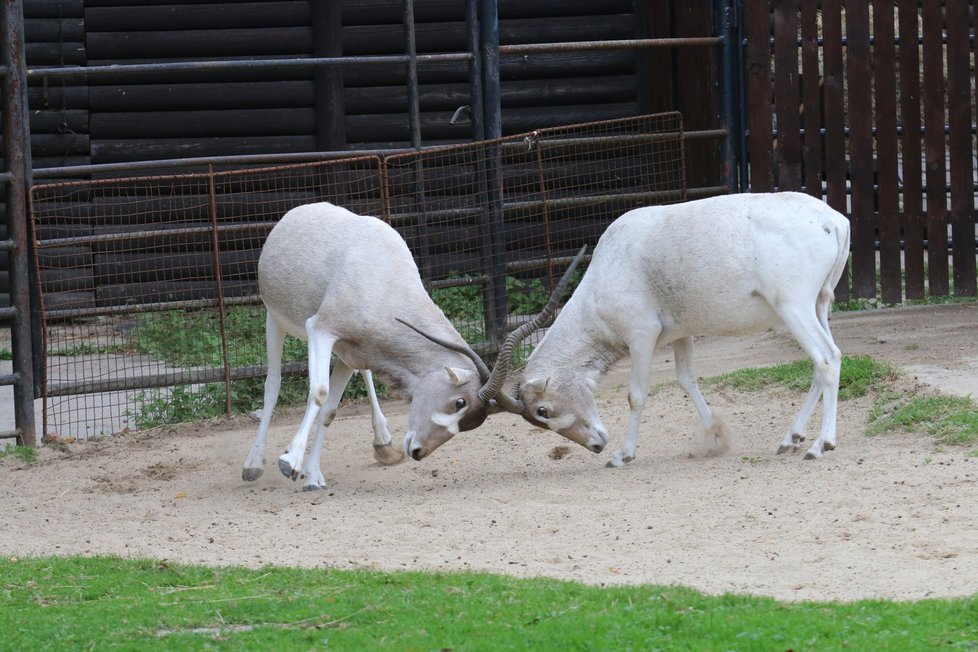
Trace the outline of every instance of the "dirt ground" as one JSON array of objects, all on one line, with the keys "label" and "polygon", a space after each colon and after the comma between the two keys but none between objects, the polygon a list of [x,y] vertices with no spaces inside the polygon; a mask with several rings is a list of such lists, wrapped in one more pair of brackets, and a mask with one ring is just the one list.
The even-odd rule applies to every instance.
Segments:
[{"label": "dirt ground", "polygon": [[[637,459],[623,470],[604,467],[624,432],[627,409],[624,369],[615,369],[603,382],[599,401],[613,444],[598,456],[508,415],[492,416],[481,429],[457,437],[423,461],[382,468],[373,461],[369,415],[361,406],[347,406],[332,425],[323,462],[329,490],[307,494],[277,471],[275,457],[298,427],[299,414],[284,411],[273,420],[266,473],[254,484],[241,481],[240,470],[256,428],[247,418],[177,427],[42,450],[31,466],[11,457],[0,460],[0,554],[110,554],[219,565],[290,565],[346,568],[472,570],[569,579],[595,584],[678,583],[713,593],[753,593],[787,600],[883,597],[903,599],[974,594],[978,588],[978,458],[964,450],[937,446],[924,435],[893,433],[870,439],[864,435],[871,398],[840,403],[839,448],[816,462],[774,452],[803,395],[778,391],[753,393],[706,390],[707,400],[732,426],[732,449],[718,458],[689,457],[700,441],[693,407],[674,383],[653,397],[646,408]],[[894,363],[906,372],[898,386],[905,391],[978,393],[978,304],[834,314],[831,324],[845,354],[866,354]],[[804,356],[782,329],[751,337],[697,342],[698,375],[796,360]],[[406,403],[391,400],[385,407],[395,438],[406,428]],[[655,383],[673,380],[671,349],[658,352]]]}]

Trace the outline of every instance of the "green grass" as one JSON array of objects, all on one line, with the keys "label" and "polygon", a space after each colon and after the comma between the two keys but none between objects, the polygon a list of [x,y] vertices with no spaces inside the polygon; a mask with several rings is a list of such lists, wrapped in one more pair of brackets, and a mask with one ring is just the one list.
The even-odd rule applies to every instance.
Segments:
[{"label": "green grass", "polygon": [[0,447],[0,459],[7,457],[15,457],[25,462],[30,463],[36,461],[38,453],[35,448],[13,445]]},{"label": "green grass", "polygon": [[602,588],[546,579],[525,580],[482,574],[436,574],[286,569],[205,568],[153,561],[74,557],[54,558],[0,559],[0,647],[13,650],[117,649],[138,650],[501,650],[920,650],[938,647],[959,650],[978,649],[978,596],[951,600],[924,600],[914,603],[868,600],[850,603],[781,603],[772,599],[734,595],[708,596],[687,588],[652,586]]},{"label": "green grass", "polygon": [[937,395],[906,398],[889,393],[876,407],[870,417],[871,423],[867,434],[876,435],[895,430],[923,432],[936,438],[942,443],[950,445],[969,445],[978,442],[978,407],[972,399],[965,397]]},{"label": "green grass", "polygon": [[132,348],[128,345],[123,344],[103,345],[80,344],[72,346],[56,349],[48,351],[48,355],[53,356],[67,356],[65,357],[88,355],[120,354],[127,354],[132,352]]},{"label": "green grass", "polygon": [[[705,380],[704,384],[728,387],[745,391],[754,391],[773,386],[780,386],[792,390],[804,391],[810,388],[813,376],[812,360],[806,359],[771,367],[742,369]],[[866,356],[844,356],[841,364],[839,398],[843,400],[864,396],[871,390],[878,389],[885,381],[895,379],[897,372],[889,365]]]},{"label": "green grass", "polygon": [[[171,310],[141,315],[138,329],[132,330],[132,343],[113,347],[156,357],[175,368],[224,366],[224,355],[219,316],[215,310]],[[132,398],[137,405],[127,413],[140,429],[217,417],[225,414],[225,384],[213,383],[192,389],[188,386],[179,386],[169,390],[149,390],[135,393]],[[266,362],[264,310],[238,307],[227,310],[225,321],[227,333],[229,363],[233,367],[261,364]],[[433,290],[433,298],[468,342],[484,341],[483,288],[475,283]],[[507,277],[508,309],[511,314],[530,314],[540,310],[550,296],[541,279],[524,280]],[[231,392],[232,413],[244,413],[261,408],[264,378],[233,380]],[[284,376],[278,402],[280,406],[299,405],[306,401],[308,389],[305,375]],[[285,362],[306,359],[306,344],[287,336],[283,356]],[[355,374],[343,395],[349,400],[362,400],[368,395],[362,376]],[[52,355],[80,355],[107,351],[93,347],[77,347],[53,352]],[[516,365],[529,354],[529,346],[519,348],[515,353]],[[382,385],[377,385],[378,396],[389,397],[389,390]],[[579,273],[571,281],[575,285],[583,274]]]},{"label": "green grass", "polygon": [[[873,436],[892,431],[901,430],[931,435],[941,444],[967,446],[978,442],[978,405],[970,398],[944,395],[928,396],[907,395],[889,389],[889,383],[897,378],[897,372],[889,365],[866,356],[844,357],[841,365],[839,400],[855,398],[871,393],[875,394],[874,404],[869,413],[869,426],[865,434]],[[781,387],[794,391],[805,391],[810,387],[812,376],[811,360],[802,360],[772,367],[743,369],[703,380],[704,385],[722,386],[743,391],[756,391],[771,387]]]},{"label": "green grass", "polygon": [[12,352],[7,349],[0,349],[0,361],[12,361]]},{"label": "green grass", "polygon": [[924,299],[906,300],[901,304],[884,304],[879,297],[857,298],[852,297],[844,301],[838,301],[833,304],[833,311],[849,312],[851,311],[872,310],[889,307],[916,305],[935,305],[977,303],[978,298],[974,297],[947,295],[926,296]]}]

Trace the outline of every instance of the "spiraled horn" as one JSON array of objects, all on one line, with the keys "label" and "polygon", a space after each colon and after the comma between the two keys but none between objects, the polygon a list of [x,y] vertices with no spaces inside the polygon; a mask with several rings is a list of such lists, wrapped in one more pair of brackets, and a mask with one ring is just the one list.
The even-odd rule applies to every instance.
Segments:
[{"label": "spiraled horn", "polygon": [[395,320],[401,323],[433,342],[442,346],[447,349],[463,354],[470,358],[474,363],[483,383],[488,381],[491,372],[485,363],[469,346],[449,341],[425,332],[408,322],[396,316]]},{"label": "spiraled horn", "polygon": [[588,246],[584,245],[565,271],[547,303],[538,315],[512,332],[502,344],[495,364],[488,379],[478,393],[479,397],[486,402],[495,398],[501,407],[510,412],[522,412],[522,406],[518,400],[511,397],[501,390],[506,377],[511,367],[513,350],[524,339],[535,331],[548,325],[554,318],[557,306],[573,274],[584,255]]}]

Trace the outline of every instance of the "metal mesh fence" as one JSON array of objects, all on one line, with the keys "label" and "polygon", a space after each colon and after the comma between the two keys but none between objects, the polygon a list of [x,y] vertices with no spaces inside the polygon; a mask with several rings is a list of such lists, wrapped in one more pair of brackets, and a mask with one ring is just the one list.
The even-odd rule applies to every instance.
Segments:
[{"label": "metal mesh fence", "polygon": [[[671,113],[542,130],[496,140],[427,150],[384,158],[368,157],[252,170],[77,182],[34,187],[32,213],[46,357],[43,379],[44,432],[78,438],[259,408],[265,371],[264,310],[257,295],[256,264],[265,237],[281,215],[296,205],[327,200],[358,213],[386,218],[406,240],[434,299],[479,353],[491,357],[505,333],[538,311],[571,257],[584,244],[594,245],[608,223],[632,207],[678,201],[685,196],[681,116]],[[288,340],[285,370],[299,375],[283,385],[283,401],[305,401],[305,344]]]}]

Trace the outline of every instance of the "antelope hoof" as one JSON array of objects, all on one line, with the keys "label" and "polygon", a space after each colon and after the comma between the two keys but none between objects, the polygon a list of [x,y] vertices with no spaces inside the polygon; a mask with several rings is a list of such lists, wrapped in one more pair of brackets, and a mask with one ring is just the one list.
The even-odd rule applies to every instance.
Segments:
[{"label": "antelope hoof", "polygon": [[374,457],[377,462],[383,465],[394,465],[402,462],[405,458],[404,451],[400,449],[396,449],[392,444],[380,445],[374,444]]},{"label": "antelope hoof", "polygon": [[305,492],[323,491],[327,488],[325,485],[313,484],[307,484],[302,487],[302,491]]},{"label": "antelope hoof", "polygon": [[835,444],[827,442],[823,442],[823,450],[824,452],[831,451],[835,449]]},{"label": "antelope hoof", "polygon": [[783,444],[778,447],[777,454],[783,454],[787,452],[797,450],[797,446],[789,445],[785,445]]},{"label": "antelope hoof", "polygon": [[263,468],[249,468],[245,467],[242,471],[242,479],[245,481],[254,481],[258,479],[263,473]]},{"label": "antelope hoof", "polygon": [[634,459],[634,455],[625,455],[619,450],[614,453],[611,459],[607,462],[606,467],[611,468],[621,468]]},{"label": "antelope hoof", "polygon": [[814,460],[819,458],[814,454],[811,452],[806,453],[806,454],[803,459],[806,460]]},{"label": "antelope hoof", "polygon": [[288,478],[294,481],[299,478],[299,474],[297,470],[293,469],[292,465],[285,459],[279,458],[278,463],[279,468],[283,475]]}]

